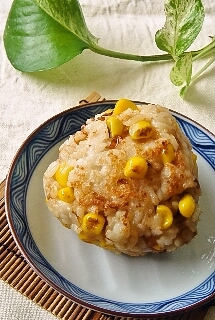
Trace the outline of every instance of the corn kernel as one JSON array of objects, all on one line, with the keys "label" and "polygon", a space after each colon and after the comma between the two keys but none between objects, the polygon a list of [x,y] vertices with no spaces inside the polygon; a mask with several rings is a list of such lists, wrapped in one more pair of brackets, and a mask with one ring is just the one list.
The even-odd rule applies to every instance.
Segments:
[{"label": "corn kernel", "polygon": [[117,118],[113,116],[111,116],[106,120],[107,126],[110,132],[110,136],[113,138],[117,136],[120,136],[122,134],[123,130],[123,123]]},{"label": "corn kernel", "polygon": [[106,115],[112,114],[114,109],[108,109],[103,113]]},{"label": "corn kernel", "polygon": [[156,209],[156,213],[161,219],[161,229],[163,230],[167,229],[172,225],[173,221],[173,216],[172,212],[169,207],[168,207],[164,205],[158,205]]},{"label": "corn kernel", "polygon": [[192,158],[194,163],[196,164],[197,160],[197,155],[192,152]]},{"label": "corn kernel", "polygon": [[91,237],[87,234],[82,231],[78,234],[79,239],[87,243],[93,243],[93,241],[92,237]]},{"label": "corn kernel", "polygon": [[113,114],[118,115],[123,112],[127,109],[138,110],[137,106],[131,101],[127,99],[123,98],[122,98],[118,100],[116,104],[114,109]]},{"label": "corn kernel", "polygon": [[63,201],[69,203],[74,201],[75,197],[74,198],[74,193],[73,188],[69,187],[66,187],[59,189],[58,194],[58,198]]},{"label": "corn kernel", "polygon": [[195,170],[198,170],[197,165],[197,155],[192,152],[192,156],[193,164]]},{"label": "corn kernel", "polygon": [[148,169],[148,165],[145,159],[140,156],[134,156],[128,160],[124,169],[124,175],[129,178],[134,178],[139,179],[144,178],[144,177],[146,174]]},{"label": "corn kernel", "polygon": [[111,244],[107,244],[105,240],[103,239],[95,239],[95,237],[89,236],[91,235],[84,233],[82,230],[78,235],[79,239],[87,243],[96,245],[104,249],[110,250],[110,251],[114,252],[116,251],[115,246]]},{"label": "corn kernel", "polygon": [[102,215],[95,213],[89,213],[85,215],[84,216],[81,224],[81,228],[84,233],[91,236],[97,236],[101,233],[105,223],[105,219]]},{"label": "corn kernel", "polygon": [[164,165],[166,163],[170,163],[174,160],[175,156],[175,153],[174,148],[171,143],[168,143],[166,148],[162,150],[161,157],[161,159]]},{"label": "corn kernel", "polygon": [[194,212],[195,208],[195,201],[193,197],[189,194],[185,194],[179,202],[179,210],[182,215],[187,218],[191,217]]},{"label": "corn kernel", "polygon": [[107,244],[105,240],[101,239],[103,240],[98,241],[98,244],[97,245],[104,249],[105,249],[115,252],[115,246],[111,244]]},{"label": "corn kernel", "polygon": [[140,121],[139,121],[130,126],[129,131],[129,133],[132,139],[146,139],[150,137],[152,133],[152,128],[151,124],[148,121],[142,120]]},{"label": "corn kernel", "polygon": [[69,173],[73,168],[73,167],[66,163],[61,163],[58,168],[55,174],[55,178],[58,183],[63,187],[66,187],[67,185],[68,177]]}]

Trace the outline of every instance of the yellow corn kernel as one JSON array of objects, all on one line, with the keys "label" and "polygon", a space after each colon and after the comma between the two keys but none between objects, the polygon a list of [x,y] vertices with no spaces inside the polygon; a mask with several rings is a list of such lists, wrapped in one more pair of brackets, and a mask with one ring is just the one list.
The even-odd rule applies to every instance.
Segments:
[{"label": "yellow corn kernel", "polygon": [[93,243],[93,238],[91,237],[87,234],[82,231],[78,234],[79,239],[87,243]]},{"label": "yellow corn kernel", "polygon": [[105,240],[99,240],[97,245],[104,249],[105,249],[115,252],[116,250],[115,251],[115,246],[111,244],[107,244]]},{"label": "yellow corn kernel", "polygon": [[118,115],[125,111],[127,109],[138,110],[137,106],[131,101],[127,99],[123,98],[122,98],[117,101],[114,109],[113,114]]},{"label": "yellow corn kernel", "polygon": [[58,198],[63,201],[69,203],[74,201],[75,197],[74,198],[74,193],[73,188],[69,187],[65,187],[58,190]]},{"label": "yellow corn kernel", "polygon": [[139,179],[144,178],[144,177],[146,174],[148,169],[148,165],[145,159],[140,156],[134,156],[128,160],[124,169],[124,175],[129,178],[134,178]]},{"label": "yellow corn kernel", "polygon": [[112,137],[120,136],[122,134],[123,130],[123,123],[117,118],[113,116],[110,116],[106,121],[108,129],[109,129],[111,137],[114,138]]},{"label": "yellow corn kernel", "polygon": [[108,109],[104,112],[105,116],[107,113],[107,115],[112,114],[114,109]]},{"label": "yellow corn kernel", "polygon": [[191,217],[194,212],[195,208],[195,201],[193,197],[189,194],[185,194],[179,202],[179,210],[182,215],[187,218]]},{"label": "yellow corn kernel", "polygon": [[197,159],[197,155],[196,154],[192,152],[192,158],[194,163],[196,163]]},{"label": "yellow corn kernel", "polygon": [[132,139],[145,139],[150,137],[152,133],[152,126],[149,122],[145,120],[140,120],[142,121],[139,121],[130,126],[129,131],[129,133]]},{"label": "yellow corn kernel", "polygon": [[193,169],[196,171],[198,171],[197,162],[197,155],[192,152],[193,167]]},{"label": "yellow corn kernel", "polygon": [[172,225],[173,221],[173,216],[172,212],[169,207],[168,207],[164,205],[158,205],[156,209],[156,213],[161,219],[161,229],[163,230],[167,229]]},{"label": "yellow corn kernel", "polygon": [[97,236],[101,233],[105,223],[105,219],[102,215],[95,213],[89,213],[85,215],[84,216],[81,224],[81,228],[83,232],[91,236]]},{"label": "yellow corn kernel", "polygon": [[109,250],[113,252],[116,252],[115,246],[111,244],[107,244],[105,240],[101,239],[95,239],[95,237],[93,237],[87,234],[82,231],[78,234],[79,239],[87,243],[92,244],[93,244],[107,250]]},{"label": "yellow corn kernel", "polygon": [[69,173],[73,168],[73,167],[66,163],[61,163],[58,168],[55,174],[55,178],[58,183],[63,187],[66,187],[67,185],[68,177]]},{"label": "yellow corn kernel", "polygon": [[168,143],[166,148],[162,150],[161,157],[161,159],[164,165],[166,163],[170,163],[174,160],[175,156],[175,153],[173,145],[170,143]]}]

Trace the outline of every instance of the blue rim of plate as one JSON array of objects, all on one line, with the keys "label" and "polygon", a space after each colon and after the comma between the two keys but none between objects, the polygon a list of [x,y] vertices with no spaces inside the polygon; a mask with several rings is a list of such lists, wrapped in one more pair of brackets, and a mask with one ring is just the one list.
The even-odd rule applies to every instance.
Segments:
[{"label": "blue rim of plate", "polygon": [[[109,100],[102,102],[90,103],[83,106],[78,106],[58,114],[45,122],[40,126],[27,138],[18,151],[11,165],[6,181],[6,213],[9,225],[14,238],[20,250],[25,258],[38,275],[56,290],[71,300],[91,309],[108,314],[121,316],[138,317],[142,317],[167,316],[190,310],[210,301],[215,298],[215,272],[212,272],[210,276],[198,286],[185,294],[168,300],[160,301],[153,303],[128,303],[106,299],[87,292],[71,283],[61,275],[48,263],[39,250],[33,239],[28,225],[26,213],[26,196],[29,182],[34,171],[38,163],[48,151],[58,143],[77,131],[84,124],[86,120],[114,106],[116,100]],[[170,110],[172,114],[176,119],[184,133],[189,137],[194,150],[198,151],[208,164],[215,170],[215,136],[202,126],[177,112]],[[147,103],[135,101],[138,105]]]}]

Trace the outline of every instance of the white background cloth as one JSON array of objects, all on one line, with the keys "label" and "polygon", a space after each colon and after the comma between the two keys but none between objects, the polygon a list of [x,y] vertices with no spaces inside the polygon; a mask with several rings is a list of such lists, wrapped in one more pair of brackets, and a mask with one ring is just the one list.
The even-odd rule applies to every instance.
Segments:
[{"label": "white background cloth", "polygon": [[[117,99],[124,97],[135,100],[157,103],[177,111],[193,119],[215,134],[215,63],[190,88],[184,101],[179,96],[179,89],[173,86],[169,79],[169,73],[172,62],[165,62],[156,64],[122,60],[101,56],[87,50],[71,61],[53,70],[28,74],[19,72],[12,67],[6,56],[3,43],[3,35],[6,19],[13,0],[0,0],[0,138],[0,180],[4,179],[8,171],[11,162],[17,150],[30,133],[47,119],[59,112],[74,106],[82,99],[95,90],[107,99]],[[80,0],[87,24],[92,33],[100,39],[99,45],[112,50],[142,55],[157,54],[163,53],[156,48],[154,38],[155,32],[163,26],[165,20],[164,11],[164,1],[158,0]],[[13,319],[54,319],[55,317],[49,314],[19,294],[2,282],[0,282],[0,320]],[[215,0],[203,0],[206,11],[206,16],[202,30],[191,49],[198,49],[209,43],[209,36],[214,36],[215,24]],[[204,61],[196,63],[195,71],[199,69]],[[215,319],[215,310],[213,314],[211,319]]]}]

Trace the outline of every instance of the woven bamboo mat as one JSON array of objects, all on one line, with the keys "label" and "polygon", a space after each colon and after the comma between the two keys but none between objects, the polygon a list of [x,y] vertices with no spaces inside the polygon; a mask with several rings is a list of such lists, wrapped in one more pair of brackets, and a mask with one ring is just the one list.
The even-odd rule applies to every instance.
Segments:
[{"label": "woven bamboo mat", "polygon": [[[88,320],[123,320],[128,319],[123,317],[116,317],[107,315],[91,310],[71,301],[71,300],[59,293],[37,275],[33,269],[28,264],[22,255],[17,246],[10,231],[7,221],[5,211],[4,191],[5,187],[5,180],[0,183],[0,273],[1,279],[10,285],[16,290],[30,299],[60,319],[67,320],[79,319]],[[169,317],[154,318],[154,320],[203,320],[208,310],[209,306],[215,303],[215,300],[213,302],[187,313]],[[85,103],[104,100],[98,93],[94,92],[79,103],[81,105]]]}]

